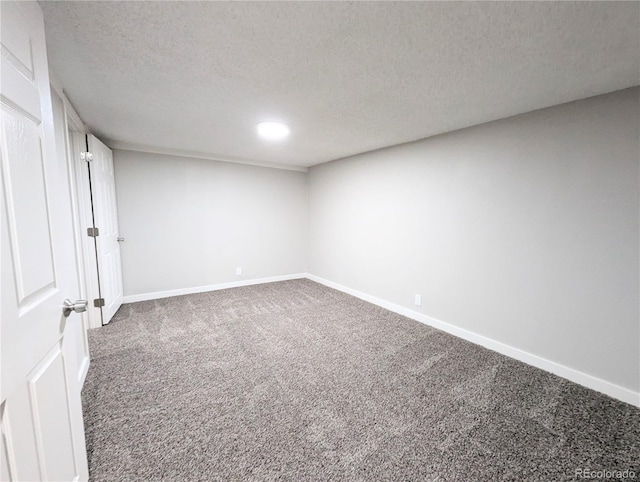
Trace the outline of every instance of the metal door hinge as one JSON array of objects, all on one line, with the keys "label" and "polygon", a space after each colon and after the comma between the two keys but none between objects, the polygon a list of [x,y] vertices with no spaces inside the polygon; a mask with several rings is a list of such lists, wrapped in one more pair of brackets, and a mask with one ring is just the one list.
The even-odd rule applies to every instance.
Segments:
[{"label": "metal door hinge", "polygon": [[105,306],[105,302],[104,298],[98,298],[93,300],[94,307],[99,308],[99,307],[103,307]]},{"label": "metal door hinge", "polygon": [[89,227],[91,228],[87,228],[87,235],[90,237],[95,237],[99,236],[99,228],[95,227],[97,228]]},{"label": "metal door hinge", "polygon": [[91,162],[93,159],[93,153],[88,151],[83,151],[80,156],[82,161],[89,162]]}]

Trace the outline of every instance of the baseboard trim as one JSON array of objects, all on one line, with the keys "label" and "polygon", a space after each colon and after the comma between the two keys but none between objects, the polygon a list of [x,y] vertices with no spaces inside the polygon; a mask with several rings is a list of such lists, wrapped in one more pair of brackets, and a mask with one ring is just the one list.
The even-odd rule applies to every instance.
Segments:
[{"label": "baseboard trim", "polygon": [[541,369],[578,384],[597,391],[634,406],[640,407],[640,393],[628,389],[591,375],[544,358],[484,336],[423,314],[402,306],[314,275],[307,273],[306,278],[356,297],[386,309],[484,347],[509,357]]},{"label": "baseboard trim", "polygon": [[152,300],[182,295],[214,291],[231,288],[274,282],[306,278],[306,273],[299,273],[295,274],[285,275],[246,280],[223,283],[194,287],[170,290],[123,296],[123,303],[128,303]]}]

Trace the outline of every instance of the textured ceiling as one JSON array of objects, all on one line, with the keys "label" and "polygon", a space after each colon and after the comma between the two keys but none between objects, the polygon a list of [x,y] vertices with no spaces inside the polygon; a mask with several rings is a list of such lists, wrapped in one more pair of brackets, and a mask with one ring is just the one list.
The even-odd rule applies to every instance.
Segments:
[{"label": "textured ceiling", "polygon": [[[92,130],[107,141],[199,152],[220,158],[307,166],[548,106],[640,84],[640,2],[583,2],[423,2],[341,3],[333,2],[78,2],[43,2],[51,64],[72,103]],[[264,120],[283,120],[291,126],[291,137],[283,143],[271,144],[256,137],[255,124]]]}]

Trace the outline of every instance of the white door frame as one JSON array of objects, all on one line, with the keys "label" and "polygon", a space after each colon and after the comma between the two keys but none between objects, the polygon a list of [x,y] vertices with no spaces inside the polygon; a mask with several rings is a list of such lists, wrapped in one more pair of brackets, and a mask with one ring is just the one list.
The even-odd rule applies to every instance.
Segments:
[{"label": "white door frame", "polygon": [[[80,153],[87,150],[85,136],[90,133],[86,126],[65,94],[54,73],[50,71],[50,81],[52,89],[63,101],[65,123],[64,130],[68,133],[66,141],[69,155],[67,159],[71,189],[76,256],[79,261],[78,270],[79,279],[83,280],[81,288],[81,296],[88,301],[87,313],[83,313],[83,321],[85,329],[102,327],[101,309],[93,306],[93,300],[99,298],[99,289],[96,253],[93,239],[87,235],[87,228],[93,226],[88,168],[87,163],[80,158]],[[88,368],[88,362],[81,382],[83,382]]]}]

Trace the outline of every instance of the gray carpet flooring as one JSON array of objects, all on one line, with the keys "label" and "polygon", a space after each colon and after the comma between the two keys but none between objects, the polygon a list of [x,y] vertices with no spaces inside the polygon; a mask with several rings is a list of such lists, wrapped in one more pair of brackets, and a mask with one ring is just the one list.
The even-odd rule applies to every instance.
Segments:
[{"label": "gray carpet flooring", "polygon": [[99,481],[320,480],[410,480],[447,481],[502,480],[576,480],[576,469],[632,469],[640,479],[640,410],[511,359],[308,280],[294,280],[123,305],[110,325],[89,332],[92,361],[83,392],[83,400],[91,480]]}]

